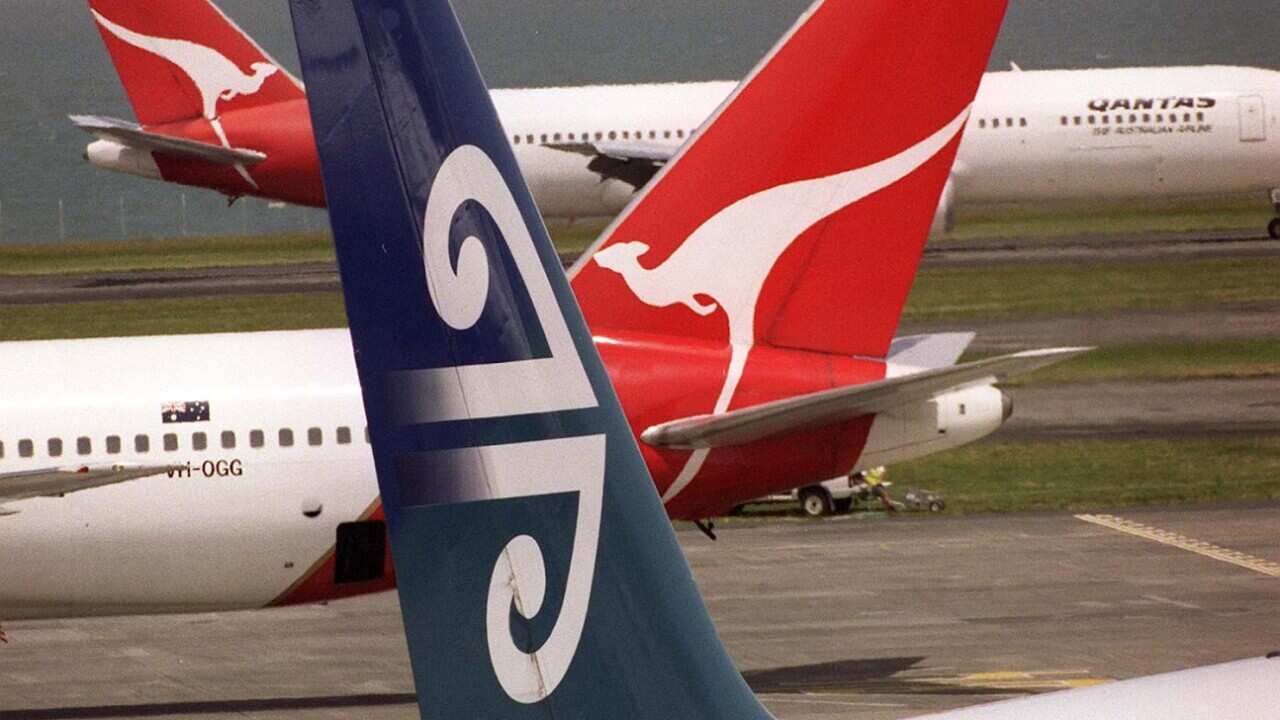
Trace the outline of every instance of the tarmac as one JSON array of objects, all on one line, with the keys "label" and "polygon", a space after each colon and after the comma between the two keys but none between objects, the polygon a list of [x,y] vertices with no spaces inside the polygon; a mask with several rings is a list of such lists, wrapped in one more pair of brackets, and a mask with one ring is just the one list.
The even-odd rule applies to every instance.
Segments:
[{"label": "tarmac", "polygon": [[[1266,654],[1280,648],[1280,511],[1280,503],[1131,510],[1085,520],[1062,513],[959,517],[887,516],[868,512],[818,521],[737,519],[722,525],[717,543],[683,526],[677,534],[729,653],[760,698],[780,720],[832,718],[886,719]],[[233,613],[10,623],[11,644],[0,647],[0,720],[80,720],[108,718],[277,720],[287,718],[384,720],[418,717],[396,596],[392,593],[321,605]]]},{"label": "tarmac", "polygon": [[[339,280],[335,264],[320,262],[274,265],[23,275],[0,274],[0,305],[15,305],[139,299],[340,291]],[[1010,238],[930,244],[925,250],[921,267],[932,268],[1007,265],[1140,261],[1167,259],[1272,257],[1280,253],[1280,242],[1248,233],[1219,233],[1206,237],[1201,234],[1171,233],[1115,237],[1075,236],[1059,238]],[[576,255],[562,255],[562,263],[570,266]]]}]

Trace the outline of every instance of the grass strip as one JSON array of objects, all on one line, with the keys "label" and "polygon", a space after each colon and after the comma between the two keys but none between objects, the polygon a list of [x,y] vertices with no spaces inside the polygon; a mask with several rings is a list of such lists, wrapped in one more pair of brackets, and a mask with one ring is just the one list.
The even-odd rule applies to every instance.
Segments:
[{"label": "grass strip", "polygon": [[346,326],[342,297],[335,293],[296,293],[283,294],[87,302],[58,304],[6,306],[0,309],[0,341],[16,340],[226,332],[334,327]]},{"label": "grass strip", "polygon": [[1045,265],[996,265],[988,267],[938,268],[922,270],[917,277],[904,312],[904,321],[930,321],[960,319],[1008,319],[1065,315],[1082,316],[1126,310],[1191,310],[1280,301],[1280,257],[1162,261],[1135,263]]},{"label": "grass strip", "polygon": [[1016,386],[1038,386],[1067,383],[1082,383],[1127,380],[1172,381],[1217,378],[1240,379],[1280,375],[1280,338],[1270,337],[1195,342],[1161,341],[1100,347],[1064,363],[1039,371],[1009,384]]},{"label": "grass strip", "polygon": [[25,275],[209,267],[249,266],[334,261],[334,253],[328,233],[293,233],[242,237],[193,237],[107,242],[90,242],[42,245],[0,245],[0,274]]},{"label": "grass strip", "polygon": [[1280,500],[1280,437],[1197,439],[1087,440],[1019,442],[984,441],[895,466],[889,472],[896,498],[908,487],[921,487],[943,494],[950,513],[1010,512],[1056,510],[1076,511],[1157,504],[1214,501]]}]

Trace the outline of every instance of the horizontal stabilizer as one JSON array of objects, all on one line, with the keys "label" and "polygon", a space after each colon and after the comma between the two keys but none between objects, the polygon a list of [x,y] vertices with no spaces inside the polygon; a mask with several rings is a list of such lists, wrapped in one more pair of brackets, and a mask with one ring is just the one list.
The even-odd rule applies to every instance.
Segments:
[{"label": "horizontal stabilizer", "polygon": [[[108,465],[50,468],[0,474],[0,500],[17,500],[38,497],[50,497],[156,475],[177,470],[179,466],[172,465],[156,466],[115,464]],[[11,514],[17,511],[6,511],[0,507],[0,515]]]},{"label": "horizontal stabilizer", "polygon": [[137,124],[122,120],[99,116],[70,115],[69,119],[78,127],[91,135],[103,140],[108,140],[146,151],[159,152],[176,157],[194,159],[222,165],[252,165],[266,160],[267,155],[259,151],[242,148],[229,148],[185,138],[164,135],[148,131]]},{"label": "horizontal stabilizer", "polygon": [[546,143],[545,146],[553,149],[580,154],[592,158],[587,166],[589,170],[598,174],[604,179],[616,179],[624,181],[638,189],[648,183],[661,167],[675,155],[679,147],[654,142],[638,141],[597,141],[593,142]]},{"label": "horizontal stabilizer", "polygon": [[642,160],[662,163],[670,160],[677,153],[678,147],[661,143],[641,141],[596,141],[589,142],[546,143],[545,146],[554,149],[576,153],[591,157],[604,156],[620,160]]},{"label": "horizontal stabilizer", "polygon": [[973,332],[952,332],[895,337],[891,344],[886,361],[893,364],[916,368],[931,369],[954,366],[977,335]]},{"label": "horizontal stabilizer", "polygon": [[975,384],[997,382],[1066,360],[1093,348],[1074,347],[1026,351],[852,386],[839,388],[788,398],[715,415],[699,415],[652,426],[642,433],[642,440],[652,446],[689,449],[722,447],[749,443],[768,437],[819,427],[886,410],[907,403],[921,401],[943,392]]}]

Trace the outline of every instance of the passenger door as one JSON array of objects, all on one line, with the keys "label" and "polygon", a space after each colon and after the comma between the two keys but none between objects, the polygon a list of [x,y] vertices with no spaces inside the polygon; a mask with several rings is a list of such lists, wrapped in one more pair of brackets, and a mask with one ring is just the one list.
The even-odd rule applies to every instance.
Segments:
[{"label": "passenger door", "polygon": [[1266,141],[1266,118],[1264,101],[1261,95],[1246,95],[1239,98],[1240,141],[1245,142]]}]

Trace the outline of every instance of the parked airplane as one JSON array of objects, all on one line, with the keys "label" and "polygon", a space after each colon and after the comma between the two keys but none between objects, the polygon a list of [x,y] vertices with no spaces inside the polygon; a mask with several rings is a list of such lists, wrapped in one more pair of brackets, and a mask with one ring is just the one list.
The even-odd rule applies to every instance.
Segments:
[{"label": "parked airplane", "polygon": [[[891,339],[922,251],[934,204],[945,181],[987,50],[979,37],[946,45],[962,55],[920,60],[886,38],[866,37],[855,73],[807,76],[802,90],[778,79],[752,82],[753,103],[728,103],[620,218],[573,282],[671,518],[711,518],[746,500],[861,467],[889,464],[974,441],[1000,426],[1010,410],[995,381],[1073,356],[1080,348],[1042,350],[953,364],[970,336]],[[72,476],[79,467],[142,466],[153,475],[101,489],[5,503],[19,513],[0,522],[0,617],[214,609],[304,601],[389,587],[375,488],[346,330],[29,342],[0,345],[0,375],[12,379],[0,417],[0,501],[7,474],[52,467]],[[482,272],[491,257],[525,264],[530,258],[469,241],[388,259],[445,278]],[[512,384],[554,371],[568,341],[558,326],[530,338],[552,358],[533,355],[507,369]],[[447,404],[401,406],[403,419],[424,425],[457,411]],[[422,214],[424,227],[472,227],[445,202]],[[544,391],[557,402],[584,403],[585,389],[549,377]],[[760,160],[737,174],[707,171],[734,158],[745,142]],[[510,402],[506,388],[496,385],[491,396],[466,398],[471,413]],[[487,313],[483,295],[450,310],[452,323]],[[441,383],[438,374],[407,371],[399,380],[414,389]],[[935,94],[928,97],[900,90],[927,81]],[[426,338],[427,329],[405,326],[403,338]],[[509,326],[512,317],[484,320]]]},{"label": "parked airplane", "polygon": [[[400,583],[401,607],[423,719],[584,717],[770,719],[725,653],[649,480],[620,407],[447,0],[291,0],[312,108],[357,363]],[[726,142],[720,127],[741,128],[742,108],[781,109],[789,124],[806,117],[807,86],[826,99],[835,80],[854,82],[865,52],[881,51],[943,85],[931,122],[943,120],[969,99],[947,71],[975,81],[1004,11],[1003,1],[946,3],[893,0],[819,0],[732,99],[694,145],[668,169],[666,179],[684,178],[682,167],[702,170],[697,147]],[[1280,661],[1259,658],[1198,670],[961,710],[936,717],[1037,720],[1095,717],[1240,720],[1272,714],[1280,699]],[[760,224],[772,226],[780,206],[746,203]],[[464,237],[458,269],[442,264],[453,237]],[[789,162],[789,152],[763,155],[774,171]],[[777,105],[778,93],[794,94],[795,105]],[[813,169],[805,157],[792,172]]]},{"label": "parked airplane", "polygon": [[[1254,67],[1191,67],[993,72],[984,75],[953,171],[945,186],[934,227],[947,225],[955,206],[1013,204],[1074,208],[1091,201],[1145,205],[1153,198],[1232,194],[1268,197],[1280,215],[1280,73]],[[218,190],[232,198],[251,195],[318,207],[324,202],[302,86],[207,0],[171,0],[143,5],[125,0],[90,0],[90,7],[140,123],[93,116],[72,116],[75,123],[97,138],[87,147],[86,158],[97,167]],[[613,217],[732,92],[735,82],[684,83],[494,90],[491,94],[540,209],[547,218]],[[1268,224],[1272,237],[1280,237],[1280,217]]]}]

